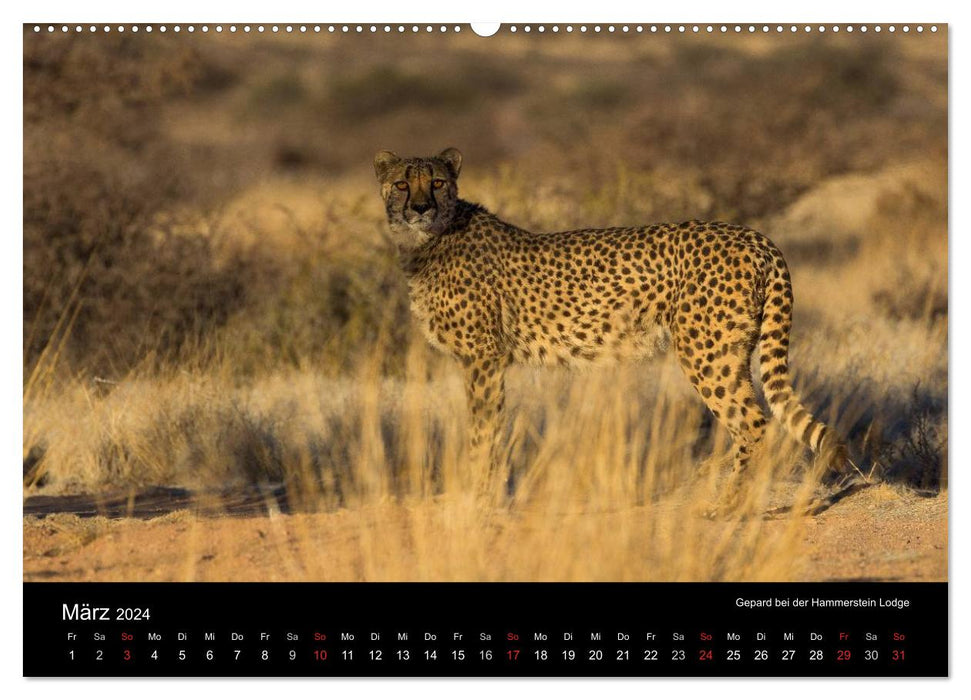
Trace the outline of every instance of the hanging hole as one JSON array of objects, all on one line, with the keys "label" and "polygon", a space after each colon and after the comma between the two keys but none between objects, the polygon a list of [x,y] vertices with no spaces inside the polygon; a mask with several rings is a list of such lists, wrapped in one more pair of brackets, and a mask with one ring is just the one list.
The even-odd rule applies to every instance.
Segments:
[{"label": "hanging hole", "polygon": [[492,36],[499,31],[501,24],[497,22],[494,23],[490,22],[482,23],[471,23],[472,31],[480,37],[487,37]]}]

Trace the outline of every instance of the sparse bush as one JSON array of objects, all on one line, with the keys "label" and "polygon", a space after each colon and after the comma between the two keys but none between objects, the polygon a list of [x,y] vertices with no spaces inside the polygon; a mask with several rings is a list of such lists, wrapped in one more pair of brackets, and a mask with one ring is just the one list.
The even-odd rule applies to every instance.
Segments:
[{"label": "sparse bush", "polygon": [[183,93],[193,78],[193,55],[152,40],[111,34],[93,42],[71,36],[25,42],[24,290],[25,364],[31,370],[65,318],[71,322],[62,359],[74,370],[119,376],[147,357],[170,359],[223,322],[242,302],[244,284],[232,266],[218,267],[212,241],[202,233],[173,234],[165,211],[194,198],[182,153],[162,133],[158,113],[163,103]]},{"label": "sparse bush", "polygon": [[851,434],[851,438],[859,441],[864,461],[863,466],[868,469],[873,468],[878,478],[928,492],[937,492],[947,489],[947,412],[946,393],[922,388],[918,382],[907,395],[884,398],[883,402],[873,406],[855,430],[859,435]]},{"label": "sparse bush", "polygon": [[948,306],[946,279],[916,276],[912,270],[900,273],[897,283],[874,293],[873,300],[878,309],[892,320],[918,320],[932,324],[947,318]]},{"label": "sparse bush", "polygon": [[405,72],[390,66],[384,66],[356,76],[335,81],[329,91],[330,105],[334,111],[348,121],[379,118],[397,110],[412,108],[426,108],[433,104],[436,109],[466,109],[480,95],[475,85],[448,76],[443,80],[441,75],[432,76]]}]

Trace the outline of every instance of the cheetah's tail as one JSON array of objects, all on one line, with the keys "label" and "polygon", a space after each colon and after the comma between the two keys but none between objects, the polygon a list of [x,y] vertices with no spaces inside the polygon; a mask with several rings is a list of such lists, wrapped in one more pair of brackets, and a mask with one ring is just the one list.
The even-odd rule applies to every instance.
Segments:
[{"label": "cheetah's tail", "polygon": [[772,413],[786,428],[791,435],[809,447],[816,456],[818,465],[833,473],[843,474],[850,468],[844,443],[834,430],[815,418],[803,407],[793,389],[789,375],[788,356],[789,335],[791,328],[793,297],[791,282],[787,266],[779,252],[770,263],[771,267],[766,284],[760,340],[760,368],[763,390]]}]

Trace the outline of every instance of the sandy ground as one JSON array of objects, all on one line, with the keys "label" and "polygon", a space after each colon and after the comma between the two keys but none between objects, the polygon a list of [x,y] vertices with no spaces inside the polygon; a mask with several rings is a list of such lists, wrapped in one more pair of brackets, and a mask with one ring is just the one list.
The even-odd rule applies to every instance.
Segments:
[{"label": "sandy ground", "polygon": [[803,577],[807,580],[868,579],[914,581],[942,581],[947,579],[948,565],[948,516],[946,495],[929,498],[887,488],[876,488],[862,492],[817,517],[807,519],[807,541],[812,547],[809,563]]},{"label": "sandy ground", "polygon": [[[395,567],[377,571],[366,559],[375,553],[359,513],[347,510],[325,513],[234,517],[201,515],[182,510],[151,519],[90,517],[61,514],[24,517],[24,581],[254,581],[395,579]],[[804,540],[808,553],[795,580],[885,580],[930,581],[947,579],[948,526],[947,494],[928,497],[888,485],[867,489],[841,501],[817,516],[803,518]],[[373,508],[367,518],[394,519],[396,505]],[[715,539],[728,524],[716,520],[704,525]],[[785,528],[784,520],[768,520],[767,528]],[[647,524],[651,509],[645,508],[637,513]]]}]

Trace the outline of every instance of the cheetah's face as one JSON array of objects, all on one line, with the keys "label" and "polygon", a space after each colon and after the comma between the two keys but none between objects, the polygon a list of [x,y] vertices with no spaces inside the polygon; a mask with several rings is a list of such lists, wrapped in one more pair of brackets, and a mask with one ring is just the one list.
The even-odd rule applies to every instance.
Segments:
[{"label": "cheetah's face", "polygon": [[389,151],[381,151],[375,156],[374,167],[381,189],[391,230],[399,246],[406,249],[415,248],[446,231],[453,218],[458,197],[457,181],[463,157],[457,149],[448,148],[436,156],[425,158],[401,158]]}]

